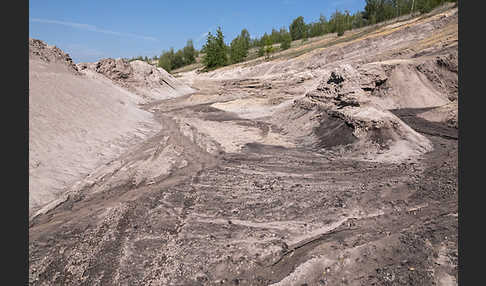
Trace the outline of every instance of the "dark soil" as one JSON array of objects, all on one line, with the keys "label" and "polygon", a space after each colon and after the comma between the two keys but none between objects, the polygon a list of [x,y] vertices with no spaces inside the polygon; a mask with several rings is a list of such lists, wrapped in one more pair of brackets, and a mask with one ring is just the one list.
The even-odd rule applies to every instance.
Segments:
[{"label": "dark soil", "polygon": [[[240,154],[225,154],[215,168],[203,168],[189,176],[148,187],[119,189],[104,193],[88,202],[68,202],[36,220],[30,228],[30,285],[53,284],[89,285],[267,285],[281,281],[305,262],[317,257],[326,257],[327,267],[319,272],[311,272],[294,285],[434,285],[442,274],[457,278],[457,139],[457,133],[442,124],[428,122],[414,116],[419,110],[399,110],[393,112],[434,143],[434,149],[418,163],[386,164],[341,159],[333,155],[302,148],[291,149],[259,144],[248,144]],[[111,206],[115,211],[101,222],[96,218]],[[206,107],[199,107],[194,112],[214,112]],[[363,213],[362,217],[349,215],[357,210]],[[298,239],[307,229],[316,231]],[[319,232],[318,229],[330,225],[336,227]],[[440,257],[445,257],[446,264],[437,262]],[[136,196],[121,195],[137,192]]]},{"label": "dark soil", "polygon": [[320,139],[320,142],[317,147],[326,148],[342,145],[346,145],[351,144],[357,141],[357,138],[353,134],[354,129],[352,126],[348,126],[342,119],[331,116],[324,113],[321,117],[321,124],[316,128],[315,133]]}]

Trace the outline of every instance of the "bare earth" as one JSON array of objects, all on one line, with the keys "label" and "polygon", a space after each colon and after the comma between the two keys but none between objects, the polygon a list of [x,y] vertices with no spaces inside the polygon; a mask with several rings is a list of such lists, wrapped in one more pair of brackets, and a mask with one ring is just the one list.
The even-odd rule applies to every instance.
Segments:
[{"label": "bare earth", "polygon": [[[45,61],[31,55],[30,152],[38,160],[31,165],[51,167],[41,172],[31,168],[31,178],[46,188],[30,185],[30,194],[35,200],[36,211],[31,214],[29,232],[29,284],[34,285],[457,285],[458,266],[457,103],[457,7],[426,16],[393,23],[358,36],[351,34],[338,43],[294,57],[234,65],[207,73],[187,72],[176,78],[148,66],[106,60],[91,64]],[[78,111],[92,109],[74,99],[63,99],[68,93],[84,85],[100,85],[99,93],[79,92],[101,109],[85,115]],[[67,84],[42,86],[56,68],[64,68],[57,77]],[[71,122],[74,134],[54,135],[66,132],[59,118],[67,118],[78,110]],[[109,155],[97,160],[84,150],[89,147]],[[75,133],[77,126],[92,135],[90,141]],[[58,103],[60,115],[49,104],[50,100]],[[137,138],[123,145],[123,138]],[[115,105],[116,99],[129,103]],[[56,144],[63,148],[47,148]],[[71,177],[60,172],[64,168]],[[36,101],[42,95],[48,99]]]}]

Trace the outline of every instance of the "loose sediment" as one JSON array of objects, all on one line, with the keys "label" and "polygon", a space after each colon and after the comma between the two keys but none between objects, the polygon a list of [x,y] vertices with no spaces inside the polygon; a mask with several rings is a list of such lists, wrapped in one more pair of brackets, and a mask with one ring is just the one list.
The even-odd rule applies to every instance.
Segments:
[{"label": "loose sediment", "polygon": [[[31,285],[53,284],[136,285],[395,285],[457,285],[457,211],[457,121],[450,121],[457,112],[457,40],[457,9],[450,9],[440,14],[396,24],[356,39],[290,59],[281,59],[245,67],[238,65],[204,74],[186,73],[179,78],[181,84],[189,83],[196,92],[155,100],[144,99],[140,109],[150,114],[159,127],[148,137],[132,145],[111,161],[99,166],[67,190],[62,199],[31,219],[29,231],[29,279]],[[120,76],[127,64],[109,60],[105,64],[120,72],[90,71],[92,78],[101,76],[126,92],[146,84],[132,76]],[[134,99],[141,95],[133,92]]]}]

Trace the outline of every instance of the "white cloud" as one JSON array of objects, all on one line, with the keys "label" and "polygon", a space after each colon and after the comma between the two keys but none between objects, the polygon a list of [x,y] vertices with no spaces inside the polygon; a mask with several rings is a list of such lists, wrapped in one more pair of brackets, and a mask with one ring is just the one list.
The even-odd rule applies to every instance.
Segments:
[{"label": "white cloud", "polygon": [[200,35],[200,37],[195,41],[198,42],[199,42],[209,34],[209,32],[206,32]]},{"label": "white cloud", "polygon": [[128,33],[124,33],[113,31],[102,29],[95,26],[94,25],[79,23],[70,22],[54,20],[44,19],[32,18],[28,21],[40,23],[54,24],[66,26],[83,30],[101,33],[119,36],[124,37],[130,37],[135,38],[152,41],[157,41],[159,40],[153,37],[134,34]]},{"label": "white cloud", "polygon": [[206,38],[209,33],[209,31],[216,29],[216,27],[218,26],[214,25],[210,27],[209,27],[206,32],[205,32],[199,36],[196,40],[196,43],[198,43],[205,38]]}]

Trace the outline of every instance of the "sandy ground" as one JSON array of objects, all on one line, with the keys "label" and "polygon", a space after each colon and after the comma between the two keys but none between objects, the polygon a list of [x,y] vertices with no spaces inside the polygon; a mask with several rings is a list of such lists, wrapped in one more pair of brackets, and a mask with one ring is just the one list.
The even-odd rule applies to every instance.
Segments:
[{"label": "sandy ground", "polygon": [[366,35],[290,59],[282,59],[247,66],[239,65],[203,74],[187,72],[179,78],[196,92],[173,98],[145,101],[141,108],[151,114],[160,127],[153,136],[129,148],[109,164],[102,165],[70,188],[61,201],[30,220],[29,239],[29,284],[110,285],[457,285],[458,266],[457,229],[457,128],[444,119],[444,110],[457,114],[457,9],[449,9],[443,13],[392,25]]},{"label": "sandy ground", "polygon": [[159,126],[150,113],[136,107],[136,99],[133,94],[115,86],[109,81],[94,80],[68,72],[63,65],[48,63],[38,60],[29,60],[29,209],[34,210],[57,197],[76,181],[87,175],[98,166],[116,158],[127,148],[150,137]]},{"label": "sandy ground", "polygon": [[[97,168],[118,158],[123,152],[154,135],[160,129],[160,125],[154,118],[153,114],[140,108],[139,104],[146,102],[143,92],[134,92],[118,85],[109,78],[88,69],[80,71],[61,50],[31,38],[30,43],[29,74],[29,212],[32,216],[42,207],[58,199],[78,181],[89,175]],[[165,98],[180,96],[194,91],[163,71],[158,72],[143,62],[137,61],[130,64],[134,67],[131,72],[134,78],[138,78],[137,91],[153,91],[153,97],[160,98],[159,93],[165,91]],[[165,80],[163,85],[157,84],[161,79]],[[176,88],[167,87],[167,83]],[[145,77],[150,72],[150,77]]]}]

